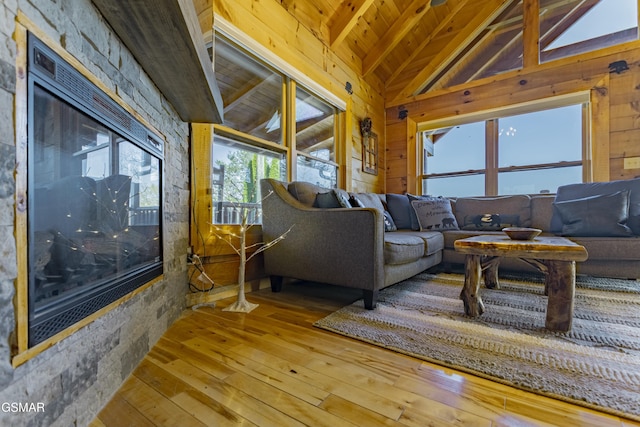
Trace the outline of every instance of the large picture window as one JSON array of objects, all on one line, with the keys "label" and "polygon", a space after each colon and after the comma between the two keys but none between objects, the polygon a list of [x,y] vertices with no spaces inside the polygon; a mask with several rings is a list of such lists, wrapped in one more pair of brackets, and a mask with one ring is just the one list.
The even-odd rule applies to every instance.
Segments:
[{"label": "large picture window", "polygon": [[456,126],[425,131],[423,137],[423,193],[459,197],[466,196],[547,193],[553,193],[559,185],[581,182],[583,174],[583,104],[568,106],[480,121]]},{"label": "large picture window", "polygon": [[212,195],[212,224],[239,224],[245,213],[250,223],[260,222],[260,205],[259,180],[268,177],[284,180],[293,179],[308,181],[326,187],[337,187],[339,165],[336,159],[336,128],[338,108],[282,71],[253,55],[221,35],[216,35],[215,40],[215,73],[224,103],[224,124],[214,126],[214,137],[211,151],[212,161],[211,181]]}]

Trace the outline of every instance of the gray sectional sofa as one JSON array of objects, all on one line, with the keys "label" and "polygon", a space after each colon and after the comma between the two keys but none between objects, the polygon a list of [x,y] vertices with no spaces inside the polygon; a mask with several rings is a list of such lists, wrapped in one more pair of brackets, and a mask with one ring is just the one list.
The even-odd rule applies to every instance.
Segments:
[{"label": "gray sectional sofa", "polygon": [[[602,183],[578,184],[559,187],[556,194],[523,195],[448,199],[394,194],[349,193],[342,190],[324,188],[305,182],[286,182],[270,179],[261,180],[264,240],[269,242],[290,230],[285,239],[264,252],[265,271],[270,277],[273,292],[280,291],[285,277],[362,289],[366,309],[375,308],[378,291],[432,267],[447,271],[461,271],[465,257],[453,250],[455,240],[473,235],[499,233],[505,225],[541,228],[545,234],[564,235],[587,248],[589,260],[577,264],[577,274],[621,278],[640,279],[640,179]],[[503,259],[500,270],[534,271],[530,265],[517,259]]]}]

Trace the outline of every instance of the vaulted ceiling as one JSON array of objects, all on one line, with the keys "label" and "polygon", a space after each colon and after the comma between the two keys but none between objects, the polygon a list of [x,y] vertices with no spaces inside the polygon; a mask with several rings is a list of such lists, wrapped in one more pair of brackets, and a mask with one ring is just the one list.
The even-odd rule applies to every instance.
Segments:
[{"label": "vaulted ceiling", "polygon": [[[279,0],[279,4],[310,30],[342,59],[360,70],[362,77],[373,76],[385,85],[387,102],[398,101],[427,91],[446,87],[521,67],[523,39],[523,10],[529,2],[522,0],[448,0],[437,6],[431,6],[431,0]],[[600,0],[539,0],[541,12],[540,44],[543,49],[577,19],[594,6]],[[211,7],[212,0],[194,0],[197,8]]]}]

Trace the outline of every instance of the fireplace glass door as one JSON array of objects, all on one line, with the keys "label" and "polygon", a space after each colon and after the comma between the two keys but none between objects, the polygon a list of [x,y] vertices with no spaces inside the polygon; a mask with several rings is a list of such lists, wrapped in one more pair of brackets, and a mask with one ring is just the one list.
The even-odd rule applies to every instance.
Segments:
[{"label": "fireplace glass door", "polygon": [[31,92],[28,178],[29,202],[29,341],[32,346],[57,333],[79,320],[107,305],[161,273],[161,159],[135,138],[127,137],[106,119],[57,94],[55,88],[49,89],[49,84],[34,78],[30,87]]}]

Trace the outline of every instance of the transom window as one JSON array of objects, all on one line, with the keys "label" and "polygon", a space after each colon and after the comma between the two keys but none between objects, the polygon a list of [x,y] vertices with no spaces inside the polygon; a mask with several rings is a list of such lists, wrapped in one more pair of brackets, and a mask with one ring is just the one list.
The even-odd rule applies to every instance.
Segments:
[{"label": "transom window", "polygon": [[638,8],[637,0],[540,0],[540,58],[543,62],[587,52],[638,39]]},{"label": "transom window", "polygon": [[[539,54],[538,62],[543,63],[590,52],[638,39],[638,0],[539,0],[538,20]],[[433,91],[458,85],[523,68],[524,64],[524,29],[525,15],[528,11],[523,0],[505,1],[501,12],[445,70],[437,75],[422,88],[422,92]]]},{"label": "transom window", "polygon": [[427,130],[423,131],[423,193],[427,194],[462,197],[466,196],[547,193],[554,193],[559,185],[582,182],[583,172],[583,104],[577,104],[563,107],[473,122],[450,127]]}]

